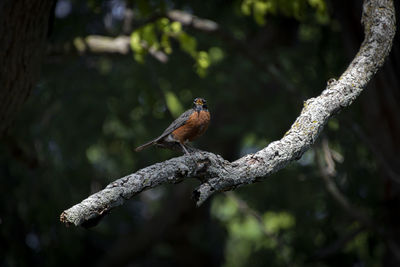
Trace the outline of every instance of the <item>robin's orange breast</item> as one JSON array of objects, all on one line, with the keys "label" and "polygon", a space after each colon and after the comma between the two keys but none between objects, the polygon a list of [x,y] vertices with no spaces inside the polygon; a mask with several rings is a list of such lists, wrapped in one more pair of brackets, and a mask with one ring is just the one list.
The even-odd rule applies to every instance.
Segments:
[{"label": "robin's orange breast", "polygon": [[173,137],[179,141],[179,142],[184,143],[188,141],[192,141],[203,134],[206,130],[208,127],[210,120],[210,114],[207,110],[202,110],[198,112],[197,111],[193,112],[189,117],[186,123],[172,132]]}]

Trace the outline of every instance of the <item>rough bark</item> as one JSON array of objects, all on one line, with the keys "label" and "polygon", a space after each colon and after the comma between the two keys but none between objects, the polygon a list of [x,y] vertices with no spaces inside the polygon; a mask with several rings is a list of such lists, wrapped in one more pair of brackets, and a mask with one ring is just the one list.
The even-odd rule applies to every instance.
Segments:
[{"label": "rough bark", "polygon": [[54,3],[54,0],[38,0],[34,1],[26,0],[4,0],[0,2],[0,36],[2,37],[0,43],[0,61],[2,65],[0,71],[0,137],[10,124],[18,111],[29,95],[37,78],[47,34],[51,8]]},{"label": "rough bark", "polygon": [[360,94],[374,75],[382,65],[391,48],[395,30],[395,19],[393,3],[391,0],[369,0],[364,2],[362,16],[364,27],[365,38],[357,54],[347,69],[338,80],[331,79],[328,83],[327,87],[318,97],[309,99],[304,102],[304,107],[299,116],[282,139],[271,143],[265,148],[253,154],[247,155],[233,162],[228,162],[218,155],[208,152],[198,152],[168,160],[145,168],[125,177],[121,178],[110,184],[103,190],[89,197],[61,214],[60,220],[67,224],[79,225],[90,222],[99,218],[114,207],[121,205],[124,201],[145,190],[166,183],[177,183],[188,177],[196,177],[201,181],[201,185],[194,191],[194,197],[199,205],[215,192],[227,191],[245,185],[265,180],[269,175],[281,169],[291,162],[300,158],[303,154],[315,141],[330,117],[351,104]]}]

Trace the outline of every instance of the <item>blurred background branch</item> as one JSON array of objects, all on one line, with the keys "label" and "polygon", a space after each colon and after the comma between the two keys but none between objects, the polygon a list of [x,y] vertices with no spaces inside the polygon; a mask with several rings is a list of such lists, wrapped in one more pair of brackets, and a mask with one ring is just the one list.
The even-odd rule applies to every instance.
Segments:
[{"label": "blurred background branch", "polygon": [[[329,147],[327,138],[322,138],[321,151],[323,156],[316,159],[319,169],[321,176],[323,179],[326,189],[337,202],[346,212],[350,216],[358,221],[367,227],[373,227],[374,224],[371,220],[366,214],[360,207],[354,207],[346,197],[346,196],[341,193],[333,179],[336,177],[336,172],[335,163],[333,157],[332,152]],[[339,162],[343,160],[341,156],[337,157]],[[322,162],[320,161],[325,160]]]},{"label": "blurred background branch", "polygon": [[[105,54],[119,54],[124,55],[131,54],[130,41],[130,36],[119,36],[115,38],[110,37],[106,36],[92,35],[84,38],[79,37],[75,38],[72,43],[68,43],[61,45],[52,45],[47,48],[47,52],[49,56],[59,55],[63,55],[67,53],[75,52],[81,55],[87,53],[96,54],[100,53]],[[168,56],[164,52],[160,51],[148,46],[148,44],[143,40],[140,45],[144,49],[152,56],[160,62],[165,64],[168,60]]]}]

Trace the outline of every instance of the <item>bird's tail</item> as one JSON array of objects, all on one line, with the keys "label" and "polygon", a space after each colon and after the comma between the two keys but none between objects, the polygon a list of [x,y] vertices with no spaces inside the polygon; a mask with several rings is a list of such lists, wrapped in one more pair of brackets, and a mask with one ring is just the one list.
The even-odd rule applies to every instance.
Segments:
[{"label": "bird's tail", "polygon": [[151,141],[150,141],[136,148],[135,149],[136,152],[139,152],[148,147],[154,144],[155,144],[155,142],[157,141],[153,140]]}]

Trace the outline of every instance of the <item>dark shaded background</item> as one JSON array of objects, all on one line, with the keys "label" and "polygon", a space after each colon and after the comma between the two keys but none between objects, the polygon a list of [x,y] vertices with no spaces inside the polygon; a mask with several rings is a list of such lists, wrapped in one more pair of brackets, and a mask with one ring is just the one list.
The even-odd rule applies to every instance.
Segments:
[{"label": "dark shaded background", "polygon": [[[300,112],[305,99],[318,95],[325,87],[328,79],[339,77],[356,53],[363,37],[360,21],[362,1],[277,1],[140,1],[119,0],[105,1],[59,0],[53,8],[41,74],[29,97],[0,141],[0,266],[7,266],[290,266],[400,266],[400,260],[400,138],[399,41],[397,35],[390,57],[383,68],[356,102],[328,123],[319,140],[302,159],[270,177],[267,181],[242,188],[230,194],[218,194],[198,209],[190,198],[197,181],[189,180],[177,185],[165,185],[143,193],[113,211],[92,229],[66,227],[59,222],[60,213],[120,177],[152,164],[179,155],[174,152],[153,148],[135,154],[133,148],[156,136],[198,96],[207,98],[213,121],[206,134],[193,145],[199,148],[217,153],[230,160],[258,150],[282,136]],[[124,54],[89,50],[82,40],[91,35],[114,37],[134,33],[169,59],[164,62],[137,48]],[[168,36],[167,30],[172,21],[161,21],[166,11],[177,9],[218,23],[219,31],[199,30],[194,24]],[[161,43],[167,35],[170,44]]]}]

